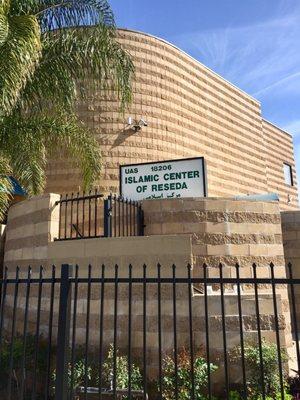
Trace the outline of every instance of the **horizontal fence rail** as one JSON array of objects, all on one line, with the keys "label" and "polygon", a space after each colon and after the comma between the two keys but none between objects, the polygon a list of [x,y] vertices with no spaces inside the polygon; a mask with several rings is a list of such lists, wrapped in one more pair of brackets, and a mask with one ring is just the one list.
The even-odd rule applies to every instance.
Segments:
[{"label": "horizontal fence rail", "polygon": [[[243,268],[236,264],[234,277],[226,277],[227,268],[220,264],[218,268],[204,265],[195,272],[189,264],[186,268],[157,266],[127,267],[94,267],[82,268],[65,264],[57,268],[41,268],[33,273],[31,268],[16,270],[14,276],[6,268],[4,278],[0,281],[1,293],[0,316],[0,399],[6,399],[123,399],[195,399],[199,400],[210,399],[296,399],[300,392],[298,374],[300,362],[298,327],[300,279],[294,278],[292,264],[287,265],[286,276],[282,276],[282,267],[278,269],[272,264],[268,267],[268,278],[257,278],[260,266],[252,265],[251,277],[244,277]],[[293,354],[287,352],[291,333],[293,338]]]},{"label": "horizontal fence rail", "polygon": [[88,238],[111,237],[140,236],[144,236],[144,220],[142,207],[139,202],[128,200],[116,195],[110,195],[106,198],[95,189],[96,191],[87,193],[66,195],[56,202],[56,206],[59,206],[59,232],[57,240],[70,240]]}]

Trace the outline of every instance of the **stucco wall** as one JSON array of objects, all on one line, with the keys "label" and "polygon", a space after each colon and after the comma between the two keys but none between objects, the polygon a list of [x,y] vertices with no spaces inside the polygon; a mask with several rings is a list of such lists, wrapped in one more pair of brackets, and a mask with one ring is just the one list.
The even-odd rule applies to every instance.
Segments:
[{"label": "stucco wall", "polygon": [[[132,56],[136,69],[133,87],[133,103],[124,115],[119,113],[119,103],[113,98],[89,88],[89,81],[86,79],[87,101],[78,102],[78,117],[89,127],[101,144],[103,160],[103,168],[100,180],[96,183],[102,192],[119,192],[119,164],[125,164],[199,156],[204,156],[207,162],[208,184],[208,196],[230,197],[234,195],[272,191],[279,191],[282,209],[298,207],[296,188],[290,190],[284,186],[283,160],[291,163],[295,175],[292,140],[291,136],[266,122],[262,119],[260,103],[178,49],[163,41],[142,33],[119,30],[119,40]],[[59,193],[77,191],[81,185],[80,172],[64,159],[50,162],[47,174],[48,178],[47,191]],[[142,117],[147,120],[149,125],[136,134],[126,126],[128,115],[138,120]],[[287,205],[287,193],[291,193],[291,202]]]}]

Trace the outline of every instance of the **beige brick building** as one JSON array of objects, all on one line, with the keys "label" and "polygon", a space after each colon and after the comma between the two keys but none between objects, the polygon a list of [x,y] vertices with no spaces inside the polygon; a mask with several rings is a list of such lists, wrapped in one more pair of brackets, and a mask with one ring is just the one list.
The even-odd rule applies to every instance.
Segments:
[{"label": "beige brick building", "polygon": [[[119,104],[114,98],[90,89],[87,83],[88,100],[78,104],[78,115],[96,136],[101,145],[103,160],[102,176],[96,184],[104,192],[119,192],[119,164],[125,164],[199,156],[204,156],[207,162],[208,190],[208,197],[229,197],[237,195],[272,192],[279,193],[282,211],[298,208],[296,175],[292,137],[286,132],[263,119],[259,102],[174,46],[162,40],[143,33],[124,30],[119,30],[119,40],[132,56],[136,69],[133,87],[133,103],[123,116],[119,111]],[[47,192],[65,193],[79,190],[81,185],[80,172],[61,160],[51,162],[48,169],[48,179]],[[137,120],[143,118],[147,120],[149,126],[136,133],[126,125],[129,116]],[[286,164],[287,173],[291,172],[291,185],[285,182],[288,178],[284,176],[284,164]]]},{"label": "beige brick building", "polygon": [[[270,263],[275,264],[275,277],[286,278],[286,263],[293,261],[294,276],[300,278],[300,244],[298,198],[292,136],[262,119],[260,103],[169,43],[145,34],[120,29],[120,40],[132,55],[136,68],[133,103],[124,115],[119,113],[119,103],[107,93],[98,93],[87,86],[88,99],[78,105],[78,115],[92,131],[100,142],[103,156],[102,176],[96,184],[102,193],[119,192],[119,165],[126,164],[204,156],[207,169],[208,198],[179,198],[142,201],[145,225],[144,236],[107,237],[84,237],[80,240],[57,240],[62,230],[72,232],[74,221],[84,235],[90,222],[104,226],[103,199],[98,201],[98,214],[91,212],[91,203],[83,201],[82,209],[76,208],[72,196],[71,210],[59,205],[60,194],[81,190],[80,172],[64,160],[53,160],[48,167],[47,194],[14,204],[9,210],[6,228],[0,226],[0,247],[9,278],[14,277],[16,265],[20,268],[20,278],[26,278],[28,265],[32,266],[32,277],[37,278],[41,272],[46,279],[53,273],[52,265],[56,265],[56,277],[60,276],[61,264],[71,264],[74,277],[75,265],[79,265],[79,278],[100,278],[101,264],[105,264],[105,278],[113,278],[118,264],[118,278],[128,278],[130,264],[134,278],[141,278],[146,264],[147,278],[157,278],[159,262],[161,278],[170,278],[176,264],[176,278],[186,278],[189,264],[192,278],[215,278],[220,276],[219,264],[224,278],[236,278],[238,262],[240,278],[271,278]],[[290,359],[285,367],[291,374],[296,368],[295,334],[287,285],[280,283],[273,295],[269,279],[267,284],[260,284],[256,295],[253,284],[244,284],[240,295],[235,284],[225,285],[223,296],[219,285],[208,285],[207,311],[202,283],[193,285],[190,305],[188,301],[189,286],[185,283],[172,292],[171,286],[164,284],[161,291],[162,348],[158,348],[158,283],[147,283],[147,308],[145,313],[143,288],[139,282],[133,288],[131,326],[128,308],[129,289],[125,283],[119,284],[117,301],[114,283],[91,287],[90,295],[86,284],[79,285],[76,297],[76,325],[72,316],[72,336],[78,348],[86,344],[88,331],[89,350],[96,354],[99,346],[99,332],[103,332],[105,351],[114,341],[114,320],[116,324],[118,349],[126,355],[128,350],[128,332],[131,331],[132,357],[141,366],[143,350],[147,355],[147,372],[149,380],[156,379],[159,366],[157,354],[172,354],[174,347],[189,349],[191,339],[189,325],[192,320],[194,351],[202,351],[207,345],[211,358],[220,368],[211,378],[215,393],[221,393],[224,383],[224,328],[227,354],[240,345],[242,325],[244,340],[256,342],[258,329],[264,341],[276,343],[278,333],[281,348],[287,351]],[[30,294],[27,332],[35,334],[38,321],[36,310],[40,310],[39,331],[45,338],[49,333],[49,321],[52,288],[48,285],[32,284]],[[27,295],[26,285],[20,285],[16,307],[17,318],[14,326],[15,287],[9,286],[7,290],[4,330],[23,334]],[[233,196],[277,192],[281,203],[229,198]],[[59,312],[59,286],[53,286],[53,341],[57,339]],[[229,361],[230,383],[241,384],[241,365]],[[145,119],[149,124],[136,133],[126,124],[129,116],[134,120]],[[296,316],[300,316],[300,289],[295,287]],[[103,293],[104,323],[100,322],[100,306]],[[177,312],[175,322],[178,338],[174,340],[174,299]],[[75,314],[75,292],[73,292],[73,310]],[[69,212],[74,218],[62,219]],[[38,302],[39,290],[42,295],[40,306]],[[243,314],[238,308],[239,295]],[[144,348],[144,325],[147,343]],[[274,299],[277,309],[275,318]]]}]

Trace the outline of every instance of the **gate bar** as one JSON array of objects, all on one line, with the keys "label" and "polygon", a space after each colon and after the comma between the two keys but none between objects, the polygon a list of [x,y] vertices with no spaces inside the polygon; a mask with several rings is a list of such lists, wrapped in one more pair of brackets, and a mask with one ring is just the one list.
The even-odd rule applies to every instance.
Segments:
[{"label": "gate bar", "polygon": [[70,323],[71,309],[71,282],[69,278],[72,276],[72,266],[68,264],[63,264],[61,268],[61,279],[60,292],[59,313],[58,327],[57,342],[57,354],[56,373],[55,396],[55,400],[68,400],[68,374],[69,352]]}]

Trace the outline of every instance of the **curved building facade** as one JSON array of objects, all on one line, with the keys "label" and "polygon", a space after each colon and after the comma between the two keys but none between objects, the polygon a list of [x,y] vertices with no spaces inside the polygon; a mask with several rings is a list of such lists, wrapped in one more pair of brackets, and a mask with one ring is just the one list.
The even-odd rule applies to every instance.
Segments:
[{"label": "curved building facade", "polygon": [[[208,197],[226,197],[259,193],[274,192],[279,194],[281,210],[298,208],[297,187],[292,136],[263,119],[259,102],[177,48],[164,41],[146,34],[127,30],[119,30],[119,40],[132,56],[136,69],[133,85],[133,103],[123,116],[119,111],[119,104],[114,98],[87,88],[88,100],[78,103],[78,116],[94,133],[101,145],[103,160],[102,174],[99,182],[95,182],[102,192],[119,193],[119,165],[203,156],[206,158],[207,170]],[[80,190],[81,183],[80,174],[71,164],[63,160],[49,163],[47,192],[65,193]],[[145,119],[149,124],[136,133],[127,124],[129,115],[134,120]],[[291,183],[287,180],[286,172],[291,171]]]}]

